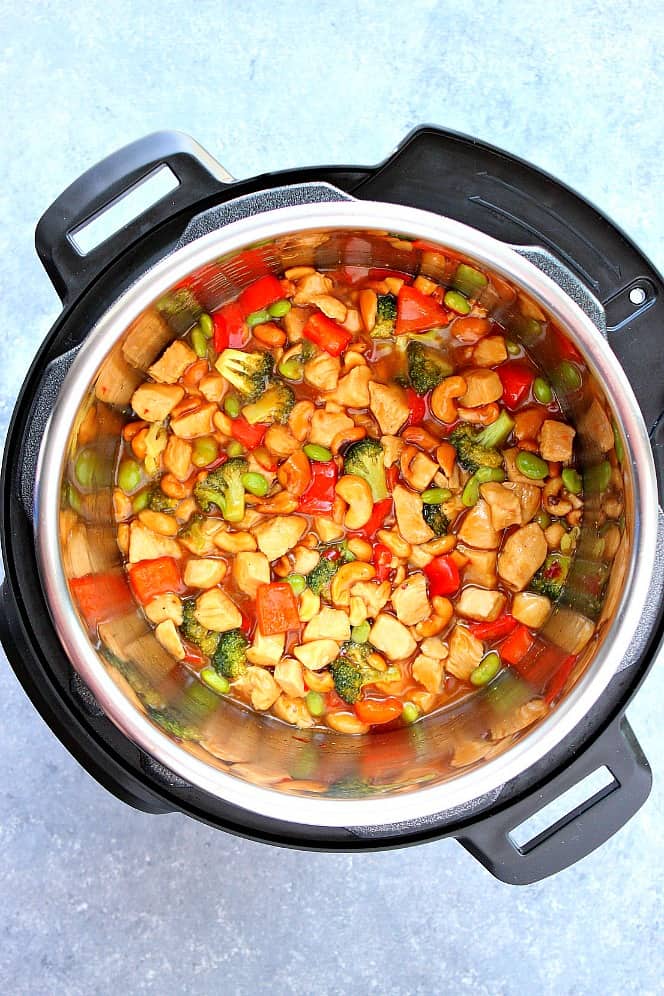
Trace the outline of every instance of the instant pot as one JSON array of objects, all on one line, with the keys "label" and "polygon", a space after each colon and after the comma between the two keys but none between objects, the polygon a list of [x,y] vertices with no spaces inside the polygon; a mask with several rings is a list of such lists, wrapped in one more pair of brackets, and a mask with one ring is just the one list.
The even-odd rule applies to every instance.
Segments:
[{"label": "instant pot", "polygon": [[[303,168],[236,181],[191,138],[171,131],[151,135],[115,153],[74,182],[45,213],[36,229],[37,252],[64,306],[37,354],[17,400],[5,447],[2,482],[2,539],[5,570],[0,617],[2,643],[17,677],[49,726],[82,765],[115,796],[146,813],[182,812],[232,833],[293,847],[365,851],[454,836],[497,877],[512,884],[534,882],[582,858],[622,826],[648,798],[651,770],[623,714],[656,656],[662,636],[663,524],[658,488],[664,438],[664,382],[657,378],[658,335],[663,323],[662,278],[626,236],[584,199],[539,170],[484,143],[427,126],[413,133],[379,166]],[[595,623],[594,634],[552,710],[535,710],[528,725],[511,722],[529,702],[515,695],[502,737],[480,738],[478,721],[491,699],[425,718],[408,729],[355,737],[291,727],[222,699],[187,698],[137,608],[123,604],[93,636],[82,623],[69,582],[83,576],[112,580],[120,576],[109,471],[72,501],[71,459],[81,444],[95,452],[98,466],[111,468],[132,392],[159,351],[196,321],[196,309],[214,310],[263,273],[305,263],[325,268],[372,265],[440,276],[448,259],[476,263],[509,290],[504,299],[484,302],[549,372],[571,356],[579,381],[556,384],[567,416],[577,427],[582,471],[607,465],[621,507],[619,535],[607,560],[603,495],[588,496],[580,542],[586,569],[576,577],[577,609],[560,603],[547,625],[561,649],[571,653],[586,611]],[[79,249],[83,227],[165,166],[176,178],[177,187],[86,254]],[[605,768],[609,778],[591,797],[527,840],[514,831],[592,773]],[[558,330],[554,343],[537,338],[548,322]],[[449,770],[450,743],[463,762]]]}]

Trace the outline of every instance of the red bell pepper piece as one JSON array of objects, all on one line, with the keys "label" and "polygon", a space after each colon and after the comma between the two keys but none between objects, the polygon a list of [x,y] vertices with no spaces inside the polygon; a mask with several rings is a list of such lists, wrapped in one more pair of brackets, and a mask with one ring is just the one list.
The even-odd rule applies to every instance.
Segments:
[{"label": "red bell pepper piece", "polygon": [[244,314],[241,307],[236,301],[225,306],[212,315],[214,330],[213,344],[216,352],[220,353],[227,348],[242,348],[249,339],[249,330],[244,320]]},{"label": "red bell pepper piece", "polygon": [[102,622],[135,609],[135,604],[125,577],[121,574],[106,572],[99,574],[91,574],[69,580],[70,588],[75,598],[81,613],[90,628],[94,629]]},{"label": "red bell pepper piece", "polygon": [[199,648],[192,644],[183,641],[184,656],[183,661],[192,666],[195,670],[200,671],[206,662],[206,659]]},{"label": "red bell pepper piece", "polygon": [[231,433],[233,437],[248,449],[252,450],[261,445],[268,428],[270,424],[264,423],[249,424],[245,418],[241,415],[231,421]]},{"label": "red bell pepper piece", "polygon": [[556,352],[560,359],[566,359],[581,363],[583,363],[583,358],[580,352],[567,336],[555,327],[551,327],[549,331],[549,335],[554,343]]},{"label": "red bell pepper piece", "polygon": [[410,410],[410,414],[407,421],[407,426],[411,426],[420,425],[426,414],[426,403],[423,397],[421,397],[411,388],[407,388],[407,399]]},{"label": "red bell pepper piece", "polygon": [[131,587],[138,601],[144,605],[150,602],[153,598],[166,593],[179,591],[182,586],[182,581],[179,566],[176,560],[171,557],[161,557],[154,559],[140,561],[129,566],[128,570]]},{"label": "red bell pepper piece", "polygon": [[502,400],[508,410],[514,410],[525,400],[529,393],[535,377],[534,371],[518,360],[514,360],[502,364],[497,371],[503,386]]},{"label": "red bell pepper piece", "polygon": [[266,636],[284,633],[290,630],[299,628],[300,624],[296,598],[289,584],[284,582],[259,584],[256,595],[256,609],[258,625],[262,635]]},{"label": "red bell pepper piece", "polygon": [[432,298],[421,293],[415,288],[405,284],[399,291],[397,302],[397,316],[394,334],[398,335],[413,332],[425,331],[439,326],[448,324],[449,318],[447,311]]},{"label": "red bell pepper piece", "polygon": [[334,460],[325,462],[311,462],[311,482],[300,498],[299,510],[312,515],[331,513],[336,496],[335,488],[338,476],[338,469]]},{"label": "red bell pepper piece", "polygon": [[373,538],[377,531],[382,527],[387,516],[392,511],[392,498],[386,498],[374,504],[371,518],[359,532],[369,540]]},{"label": "red bell pepper piece", "polygon": [[545,695],[545,702],[550,703],[559,695],[563,688],[577,661],[577,655],[569,655],[562,662],[558,670],[551,679],[547,687]]},{"label": "red bell pepper piece", "polygon": [[367,699],[356,703],[354,707],[355,712],[360,721],[368,725],[378,725],[388,723],[400,717],[402,712],[402,703],[397,697],[388,697],[383,699]]},{"label": "red bell pepper piece", "polygon": [[386,278],[394,278],[403,280],[405,284],[411,284],[413,281],[413,276],[405,272],[387,268],[371,268],[369,271],[368,276],[370,280],[383,280]]},{"label": "red bell pepper piece", "polygon": [[450,555],[441,555],[433,559],[429,564],[424,567],[424,572],[429,581],[429,592],[431,596],[447,596],[455,594],[461,585],[459,568]]},{"label": "red bell pepper piece", "polygon": [[392,554],[388,547],[383,544],[378,544],[374,547],[373,554],[373,562],[376,572],[375,576],[377,581],[381,582],[387,579],[391,570]]},{"label": "red bell pepper piece", "polygon": [[529,652],[535,642],[534,638],[525,625],[519,624],[507,637],[500,646],[500,652],[501,658],[509,664],[514,665],[521,674],[522,670],[518,666]]},{"label": "red bell pepper piece", "polygon": [[366,267],[350,265],[346,265],[328,273],[329,276],[336,281],[351,286],[366,278],[368,271]]},{"label": "red bell pepper piece", "polygon": [[470,623],[468,627],[470,631],[477,639],[485,641],[499,639],[506,636],[516,628],[517,622],[510,614],[505,614],[492,622],[478,622]]},{"label": "red bell pepper piece", "polygon": [[239,295],[238,302],[245,316],[263,310],[284,297],[283,289],[280,281],[274,276],[270,274],[262,277],[248,287]]},{"label": "red bell pepper piece", "polygon": [[386,469],[386,481],[388,489],[392,492],[398,481],[400,472],[398,464],[396,463]]},{"label": "red bell pepper piece", "polygon": [[319,312],[312,314],[303,328],[303,336],[333,356],[339,356],[347,347],[352,339],[352,334],[336,322]]}]

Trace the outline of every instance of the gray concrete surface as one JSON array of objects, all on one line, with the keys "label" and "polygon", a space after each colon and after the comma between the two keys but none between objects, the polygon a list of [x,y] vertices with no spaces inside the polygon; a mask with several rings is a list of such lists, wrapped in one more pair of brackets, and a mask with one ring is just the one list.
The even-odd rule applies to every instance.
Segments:
[{"label": "gray concrete surface", "polygon": [[[244,3],[39,0],[23,5],[0,0],[2,140],[0,167],[0,429],[3,437],[19,384],[38,343],[58,314],[58,302],[32,250],[33,230],[40,213],[73,178],[112,150],[151,130],[168,127],[189,131],[237,176],[304,163],[378,161],[417,123],[430,121],[475,134],[547,168],[601,205],[664,267],[661,50],[664,43],[664,12],[658,0],[539,3],[477,1],[464,5],[424,0],[396,3]],[[653,673],[628,715],[655,771],[655,790],[638,816],[601,850],[551,881],[518,890],[497,883],[452,840],[398,852],[353,856],[288,852],[228,837],[179,816],[147,817],[112,799],[75,763],[38,718],[3,659],[0,675],[0,985],[7,994],[207,993],[342,994],[655,994],[663,991],[662,935],[664,783],[661,666]]]}]

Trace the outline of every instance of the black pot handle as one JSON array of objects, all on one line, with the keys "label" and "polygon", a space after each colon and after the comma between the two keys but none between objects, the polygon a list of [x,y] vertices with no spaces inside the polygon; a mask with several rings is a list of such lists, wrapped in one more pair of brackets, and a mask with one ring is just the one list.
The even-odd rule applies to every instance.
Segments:
[{"label": "black pot handle", "polygon": [[[652,782],[650,766],[625,718],[611,724],[593,744],[559,774],[529,795],[495,814],[468,827],[457,840],[498,879],[509,884],[522,885],[539,881],[568,867],[592,852],[622,827],[638,810],[648,797]],[[521,847],[509,836],[518,826],[604,765],[613,777],[611,782]]]},{"label": "black pot handle", "polygon": [[[186,134],[163,130],[144,137],[115,152],[87,171],[65,190],[41,217],[36,230],[35,242],[38,255],[63,303],[83,291],[115,257],[151,229],[228,185],[234,179],[200,145]],[[86,254],[78,252],[72,237],[84,224],[101,215],[107,208],[163,166],[168,167],[179,183],[176,187]]]}]

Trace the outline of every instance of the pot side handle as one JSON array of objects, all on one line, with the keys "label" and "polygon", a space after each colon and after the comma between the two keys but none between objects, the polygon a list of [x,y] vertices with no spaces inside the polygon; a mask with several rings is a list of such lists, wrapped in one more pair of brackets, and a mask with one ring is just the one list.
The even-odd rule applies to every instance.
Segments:
[{"label": "pot side handle", "polygon": [[[650,767],[627,721],[623,718],[612,723],[588,749],[556,776],[538,789],[515,803],[467,828],[458,838],[459,842],[498,879],[509,884],[522,885],[534,883],[565,869],[589,854],[616,833],[639,809],[648,797],[652,782]],[[517,844],[511,836],[514,831],[550,803],[603,767],[611,773],[611,781],[554,823],[523,844]]]},{"label": "pot side handle", "polygon": [[[106,267],[110,262],[151,229],[226,187],[233,182],[232,176],[196,142],[183,132],[161,131],[146,136],[113,153],[88,170],[66,189],[43,214],[36,228],[35,243],[40,260],[63,303],[81,293]],[[107,210],[147,181],[154,179],[165,168],[170,177],[166,182],[177,184],[154,203],[138,208],[139,213],[85,253],[77,247],[76,235],[89,223],[101,217]]]}]

